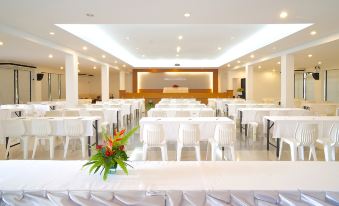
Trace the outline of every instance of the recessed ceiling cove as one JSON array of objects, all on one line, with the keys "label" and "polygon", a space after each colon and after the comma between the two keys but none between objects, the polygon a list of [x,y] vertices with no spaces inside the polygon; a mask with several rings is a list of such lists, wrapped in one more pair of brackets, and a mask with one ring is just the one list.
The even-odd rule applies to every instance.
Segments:
[{"label": "recessed ceiling cove", "polygon": [[101,49],[127,63],[135,67],[172,67],[176,65],[181,65],[175,67],[219,67],[238,58],[286,37],[310,26],[312,24],[207,24],[122,24],[57,24],[57,26],[85,41]]}]

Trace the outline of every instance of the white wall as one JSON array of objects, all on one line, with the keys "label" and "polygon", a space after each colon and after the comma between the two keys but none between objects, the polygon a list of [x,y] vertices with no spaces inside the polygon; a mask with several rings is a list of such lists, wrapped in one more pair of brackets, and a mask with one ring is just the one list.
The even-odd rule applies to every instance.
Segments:
[{"label": "white wall", "polygon": [[[280,96],[281,92],[280,90],[281,84],[281,79],[280,81],[281,76],[279,71],[275,71],[275,72],[270,69],[254,69],[254,96],[253,96],[255,101],[262,101],[265,99],[269,99],[280,100]],[[293,84],[293,80],[291,80],[291,84]]]}]

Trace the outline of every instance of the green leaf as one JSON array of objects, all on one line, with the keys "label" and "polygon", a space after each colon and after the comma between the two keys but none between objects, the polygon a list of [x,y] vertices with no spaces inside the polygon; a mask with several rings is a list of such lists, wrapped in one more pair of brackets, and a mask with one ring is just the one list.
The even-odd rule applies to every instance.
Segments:
[{"label": "green leaf", "polygon": [[100,165],[99,168],[98,166],[94,172],[95,175],[101,167]]},{"label": "green leaf", "polygon": [[128,174],[128,171],[124,162],[117,158],[118,159],[115,159],[118,164],[123,170],[125,173],[126,174]]},{"label": "green leaf", "polygon": [[95,161],[90,161],[88,162],[81,167],[86,167],[87,166],[95,163]]},{"label": "green leaf", "polygon": [[126,144],[128,140],[139,128],[139,126],[137,126],[135,127],[131,130],[125,135],[124,136],[120,142],[122,146],[123,145]]},{"label": "green leaf", "polygon": [[103,178],[103,180],[107,180],[107,177],[109,173],[110,167],[105,167]]}]

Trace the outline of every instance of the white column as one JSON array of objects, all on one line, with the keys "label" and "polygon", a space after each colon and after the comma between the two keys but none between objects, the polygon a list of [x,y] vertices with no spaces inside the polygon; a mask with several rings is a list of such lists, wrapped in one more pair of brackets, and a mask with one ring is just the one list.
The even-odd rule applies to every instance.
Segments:
[{"label": "white column", "polygon": [[125,72],[124,71],[120,71],[120,81],[119,81],[120,83],[119,86],[120,84],[119,89],[120,90],[125,90]]},{"label": "white column", "polygon": [[102,101],[108,101],[109,99],[109,66],[107,64],[103,64],[101,67],[101,91]]},{"label": "white column", "polygon": [[291,55],[286,54],[281,56],[281,103],[282,107],[294,107],[294,57]]},{"label": "white column", "polygon": [[254,98],[253,92],[254,90],[254,86],[253,77],[254,79],[253,74],[254,76],[253,66],[247,65],[246,64],[245,70],[246,86],[246,100],[253,100]]},{"label": "white column", "polygon": [[65,68],[66,88],[66,104],[70,106],[74,106],[78,104],[78,59],[77,55],[73,54],[67,54],[65,58]]}]

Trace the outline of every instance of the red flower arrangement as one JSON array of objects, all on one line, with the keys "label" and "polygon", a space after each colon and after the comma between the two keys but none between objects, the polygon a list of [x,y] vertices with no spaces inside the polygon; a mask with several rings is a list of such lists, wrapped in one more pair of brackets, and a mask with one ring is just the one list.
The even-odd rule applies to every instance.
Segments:
[{"label": "red flower arrangement", "polygon": [[126,130],[124,129],[119,132],[115,130],[113,136],[109,136],[105,131],[102,134],[104,141],[104,145],[95,145],[95,149],[97,153],[91,157],[89,161],[82,167],[85,167],[91,165],[90,170],[89,168],[89,173],[97,173],[101,169],[100,175],[103,173],[103,180],[106,180],[108,175],[111,170],[115,170],[119,165],[125,173],[128,174],[127,166],[131,166],[127,164],[128,158],[125,149],[125,144],[127,144],[129,138],[134,134],[138,127],[135,127],[126,134],[125,133]]}]

